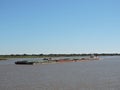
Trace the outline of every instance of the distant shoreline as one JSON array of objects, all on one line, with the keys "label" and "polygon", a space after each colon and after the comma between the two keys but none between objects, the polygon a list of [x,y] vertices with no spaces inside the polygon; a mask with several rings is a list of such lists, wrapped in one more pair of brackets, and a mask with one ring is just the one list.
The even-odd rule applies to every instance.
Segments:
[{"label": "distant shoreline", "polygon": [[[10,55],[0,55],[0,60],[4,60],[8,58],[43,58],[56,57],[69,57],[80,56],[84,56],[82,57],[87,56],[89,56],[93,54],[31,54],[33,55],[25,54],[12,54]],[[120,54],[115,53],[111,54],[104,54],[106,53],[98,54],[96,53],[93,55],[97,56],[120,56]]]}]

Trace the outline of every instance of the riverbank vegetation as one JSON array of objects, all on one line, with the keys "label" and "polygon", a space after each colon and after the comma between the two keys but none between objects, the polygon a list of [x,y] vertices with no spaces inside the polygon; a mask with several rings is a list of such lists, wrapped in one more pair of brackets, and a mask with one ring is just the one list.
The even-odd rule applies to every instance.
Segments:
[{"label": "riverbank vegetation", "polygon": [[[0,60],[2,60],[8,58],[42,58],[55,57],[66,57],[79,56],[89,56],[93,54],[10,54],[12,55],[0,55]],[[104,53],[100,54],[96,53],[94,53],[95,56],[120,56],[120,54],[116,53],[110,53],[112,54]]]}]

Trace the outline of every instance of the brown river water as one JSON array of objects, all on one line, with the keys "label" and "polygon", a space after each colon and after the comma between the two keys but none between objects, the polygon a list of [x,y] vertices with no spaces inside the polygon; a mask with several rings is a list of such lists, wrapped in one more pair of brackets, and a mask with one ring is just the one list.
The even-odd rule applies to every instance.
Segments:
[{"label": "brown river water", "polygon": [[[113,56],[109,57],[102,57],[100,58],[102,59],[98,60],[83,62],[77,62],[61,63],[57,64],[31,65],[15,65],[14,62],[18,60],[24,60],[22,59],[13,59],[4,61],[0,61],[0,90],[120,90],[120,57],[118,56]],[[33,59],[28,59],[31,60]]]}]

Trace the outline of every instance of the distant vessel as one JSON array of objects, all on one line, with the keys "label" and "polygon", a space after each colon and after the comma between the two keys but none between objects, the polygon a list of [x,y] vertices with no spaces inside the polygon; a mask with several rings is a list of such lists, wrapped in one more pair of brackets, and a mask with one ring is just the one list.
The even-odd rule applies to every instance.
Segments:
[{"label": "distant vessel", "polygon": [[99,60],[99,57],[96,55],[92,54],[90,57],[90,59]]},{"label": "distant vessel", "polygon": [[28,65],[32,65],[37,63],[39,62],[31,61],[16,61],[15,64],[18,64],[25,65],[23,64]]},{"label": "distant vessel", "polygon": [[22,65],[28,65],[41,64],[46,64],[55,63],[59,63],[72,62],[81,62],[86,61],[99,60],[98,56],[92,55],[91,54],[90,58],[86,58],[76,59],[64,59],[52,60],[52,58],[46,59],[48,58],[44,58],[43,61],[16,61],[15,64]]}]

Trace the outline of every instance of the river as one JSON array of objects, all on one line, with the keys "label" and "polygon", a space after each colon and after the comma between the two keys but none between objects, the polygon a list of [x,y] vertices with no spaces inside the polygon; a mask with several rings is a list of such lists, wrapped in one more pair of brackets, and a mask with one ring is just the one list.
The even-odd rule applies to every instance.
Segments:
[{"label": "river", "polygon": [[[83,62],[74,62],[54,64],[36,65],[15,65],[14,62],[20,60],[25,60],[23,59],[13,59],[4,61],[0,61],[0,90],[120,90],[120,57],[118,56],[112,56],[110,57],[102,57],[100,58],[102,59],[98,60]],[[31,60],[33,59],[28,59]]]}]

